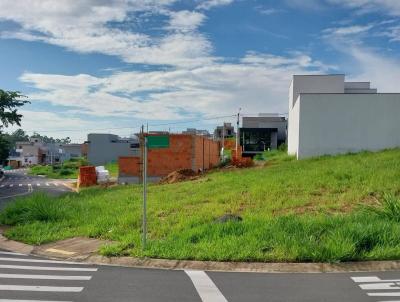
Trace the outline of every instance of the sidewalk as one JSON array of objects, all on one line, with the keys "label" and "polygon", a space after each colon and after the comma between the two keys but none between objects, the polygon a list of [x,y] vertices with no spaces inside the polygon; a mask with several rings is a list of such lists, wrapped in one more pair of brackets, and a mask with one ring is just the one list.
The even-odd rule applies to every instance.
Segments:
[{"label": "sidewalk", "polygon": [[89,238],[77,237],[64,240],[39,246],[33,246],[7,239],[2,234],[6,228],[0,226],[0,249],[19,253],[43,256],[52,259],[56,259],[74,261],[78,261],[92,264],[142,268],[146,268],[176,270],[185,270],[189,269],[194,270],[238,272],[283,273],[325,273],[385,271],[400,270],[400,261],[370,261],[339,263],[270,263],[248,262],[228,262],[206,261],[177,260],[155,259],[146,258],[142,259],[130,257],[106,257],[98,255],[98,250],[102,245],[112,243],[107,241]]}]

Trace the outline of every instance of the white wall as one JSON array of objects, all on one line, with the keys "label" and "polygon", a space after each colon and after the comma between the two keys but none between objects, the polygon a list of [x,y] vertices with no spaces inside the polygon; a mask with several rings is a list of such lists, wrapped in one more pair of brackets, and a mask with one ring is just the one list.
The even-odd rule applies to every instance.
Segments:
[{"label": "white wall", "polygon": [[294,107],[289,110],[288,123],[288,154],[292,155],[296,155],[298,150],[299,137],[299,133],[300,111],[300,101],[296,101]]},{"label": "white wall", "polygon": [[[299,159],[318,155],[354,152],[365,150],[375,151],[387,148],[400,147],[400,94],[301,94],[290,114],[289,127],[289,154],[297,154]],[[296,125],[296,118],[299,117],[299,133],[296,140],[295,127],[291,128],[290,123]]]},{"label": "white wall", "polygon": [[293,75],[293,79],[290,87],[289,98],[289,110],[293,107],[300,93],[344,93],[344,83],[345,75]]}]

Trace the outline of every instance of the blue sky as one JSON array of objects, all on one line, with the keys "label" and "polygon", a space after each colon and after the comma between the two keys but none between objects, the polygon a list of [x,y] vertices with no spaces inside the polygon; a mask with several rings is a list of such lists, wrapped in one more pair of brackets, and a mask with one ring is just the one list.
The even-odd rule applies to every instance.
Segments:
[{"label": "blue sky", "polygon": [[22,0],[1,0],[0,7],[0,89],[19,90],[29,97],[32,104],[23,108],[23,128],[30,132],[37,131],[58,137],[70,136],[77,142],[83,141],[88,132],[108,132],[126,135],[136,132],[141,124],[149,123],[150,129],[180,131],[188,127],[211,129],[223,121],[234,121],[233,116],[240,107],[245,115],[270,112],[286,113],[289,81],[293,73],[344,73],[352,80],[368,80],[382,92],[399,92],[400,66],[400,0],[287,0],[279,1],[257,0],[91,0],[71,1],[33,0],[28,3]]}]

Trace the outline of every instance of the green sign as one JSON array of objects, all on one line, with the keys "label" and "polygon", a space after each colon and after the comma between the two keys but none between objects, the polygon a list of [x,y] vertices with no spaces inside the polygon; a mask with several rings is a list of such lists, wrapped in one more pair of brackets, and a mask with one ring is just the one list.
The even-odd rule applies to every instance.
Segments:
[{"label": "green sign", "polygon": [[169,136],[167,135],[158,135],[156,136],[148,136],[147,139],[147,145],[149,149],[164,148],[169,148]]}]

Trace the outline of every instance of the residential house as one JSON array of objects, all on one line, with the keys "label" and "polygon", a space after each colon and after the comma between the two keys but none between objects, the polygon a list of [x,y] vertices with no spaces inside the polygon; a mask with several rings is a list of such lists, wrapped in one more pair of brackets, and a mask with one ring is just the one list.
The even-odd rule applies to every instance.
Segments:
[{"label": "residential house", "polygon": [[190,134],[203,136],[207,137],[211,137],[211,135],[208,130],[192,128],[188,128],[184,131],[182,131],[182,134]]},{"label": "residential house", "polygon": [[217,126],[215,130],[214,131],[214,139],[222,139],[222,137],[227,138],[235,137],[236,134],[234,128],[231,123],[226,123],[224,122],[222,126]]},{"label": "residential house", "polygon": [[139,156],[139,141],[137,137],[125,138],[120,138],[119,136],[111,134],[103,134],[93,133],[88,135],[88,141],[86,142],[88,146],[88,153],[87,158],[90,164],[95,165],[102,165],[106,164],[110,162],[116,162],[120,156]]},{"label": "residential house", "polygon": [[378,93],[376,89],[371,88],[369,82],[345,82],[345,75],[294,75],[290,85],[289,98],[288,139],[288,153],[296,155],[298,159],[329,154],[336,154],[361,151],[365,150],[374,151],[390,148],[400,147],[400,125],[399,121],[400,111],[400,93]]},{"label": "residential house", "polygon": [[279,114],[275,113],[267,113],[256,116],[244,116],[242,119],[242,126],[239,131],[240,143],[242,150],[242,156],[251,156],[269,150],[277,149],[278,146],[286,142],[287,132],[287,119]]},{"label": "residential house", "polygon": [[44,143],[40,138],[32,137],[28,141],[16,142],[16,149],[11,151],[8,159],[9,165],[15,168],[40,164],[56,164],[72,158],[82,156],[82,144],[70,144],[48,143]]}]

